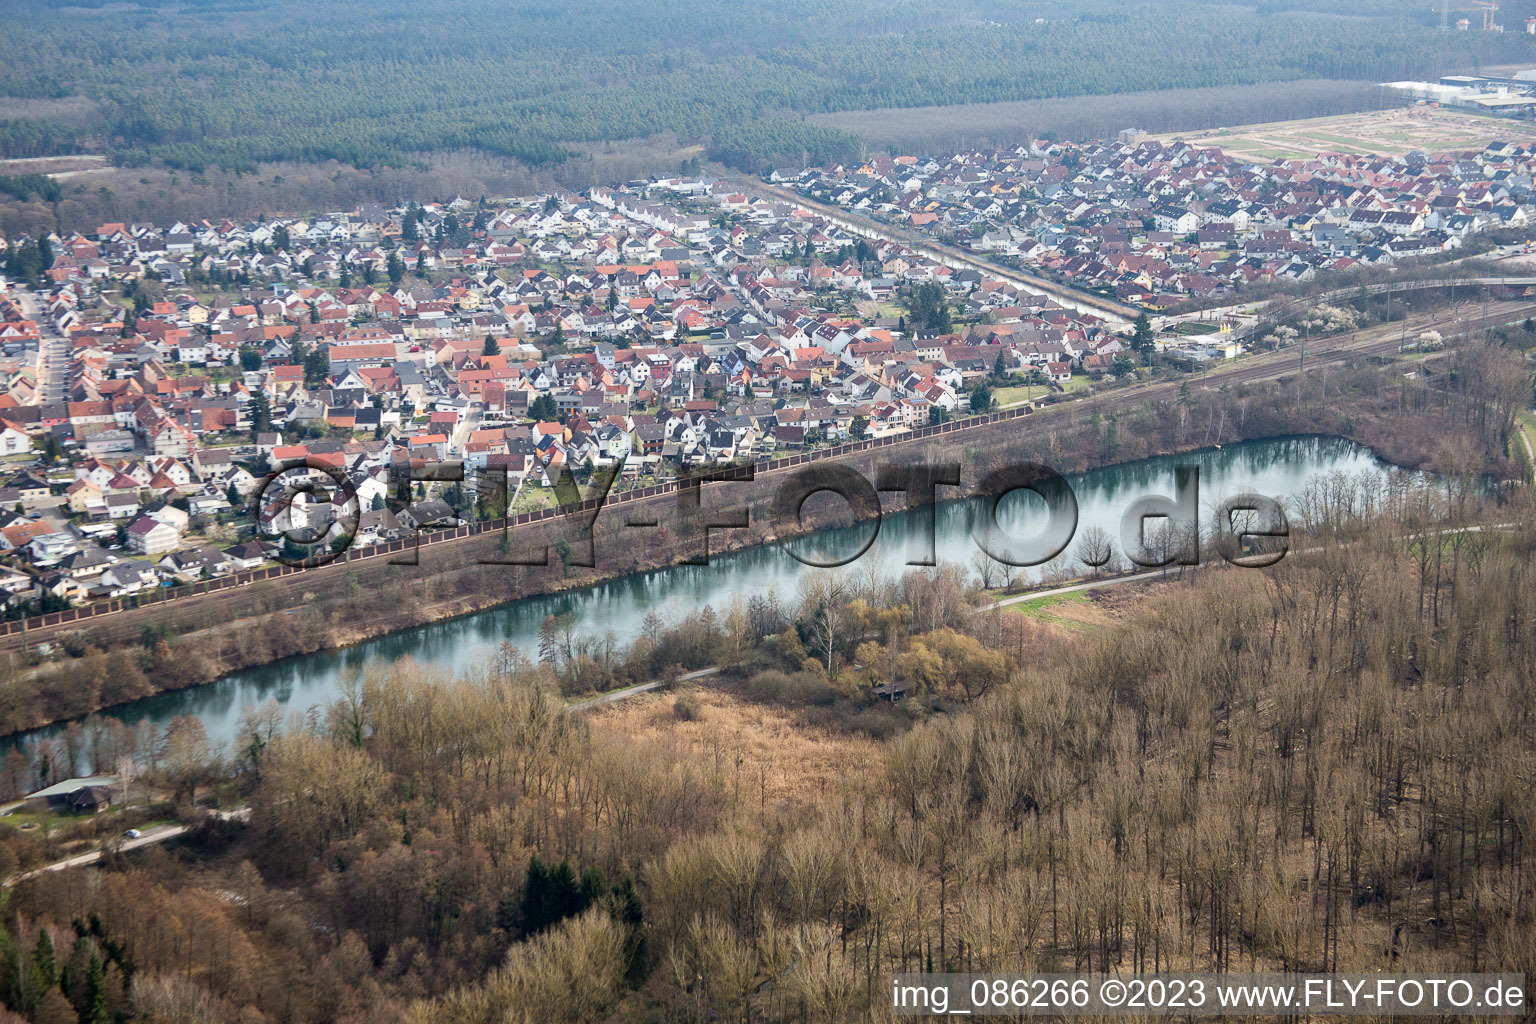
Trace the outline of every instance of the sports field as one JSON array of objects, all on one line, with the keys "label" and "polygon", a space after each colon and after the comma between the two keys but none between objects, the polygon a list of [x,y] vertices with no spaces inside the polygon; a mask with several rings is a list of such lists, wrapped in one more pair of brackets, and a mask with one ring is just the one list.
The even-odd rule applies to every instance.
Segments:
[{"label": "sports field", "polygon": [[1426,107],[1416,107],[1372,112],[1223,128],[1203,133],[1177,133],[1158,136],[1164,140],[1180,139],[1197,145],[1218,147],[1231,154],[1263,160],[1311,158],[1321,154],[1375,155],[1399,158],[1416,149],[1431,154],[1481,148],[1492,141],[1536,141],[1536,125],[1466,112]]}]

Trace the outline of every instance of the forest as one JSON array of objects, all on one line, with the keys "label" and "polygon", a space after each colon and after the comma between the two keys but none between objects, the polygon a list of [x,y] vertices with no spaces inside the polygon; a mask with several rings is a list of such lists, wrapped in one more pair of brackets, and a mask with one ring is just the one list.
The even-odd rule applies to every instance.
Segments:
[{"label": "forest", "polygon": [[1021,100],[1326,78],[1374,81],[1429,76],[1480,64],[1529,59],[1533,44],[1521,33],[1440,33],[1430,5],[1362,4],[1340,19],[1323,3],[1235,5],[1182,0],[1127,4],[1114,0],[861,0],[835,5],[789,0],[751,5],[642,0],[506,3],[489,0],[343,0],[317,5],[285,0],[220,0],[126,5],[10,0],[0,63],[0,159],[79,153],[108,154],[118,166],[255,172],[260,164],[338,162],[358,168],[418,166],[439,152],[479,152],[535,167],[557,165],[600,143],[664,135],[713,147],[712,156],[752,171],[776,162],[825,161],[858,155],[858,137],[802,118],[830,112]]},{"label": "forest", "polygon": [[[1053,616],[995,607],[961,566],[892,576],[854,569],[810,577],[796,594],[698,614],[669,630],[653,617],[627,652],[551,617],[534,651],[504,648],[492,663],[458,676],[406,660],[355,669],[329,705],[285,718],[275,705],[247,708],[233,749],[211,749],[194,721],[176,720],[161,736],[101,723],[5,760],[10,785],[25,785],[72,757],[96,768],[139,759],[146,780],[188,820],[211,798],[250,808],[248,823],[208,816],[178,847],[111,855],[99,867],[23,878],[7,891],[0,950],[0,1021],[480,1024],[577,1021],[856,1021],[884,1019],[888,975],[907,970],[1501,970],[1536,975],[1536,874],[1526,870],[1524,840],[1536,827],[1536,539],[1528,484],[1488,485],[1484,471],[1531,387],[1514,345],[1467,343],[1440,384],[1462,397],[1436,431],[1427,479],[1338,474],[1315,479],[1288,502],[1294,550],[1273,569],[1190,569],[1063,628]],[[614,658],[639,679],[713,662],[726,673],[595,713],[571,713],[562,697]],[[37,864],[37,841],[0,824],[0,874]],[[896,681],[910,692],[899,704],[873,699],[870,686]],[[1301,382],[1315,402],[1347,380]],[[1098,564],[1086,536],[1077,557]]]},{"label": "forest", "polygon": [[[534,661],[514,650],[478,675],[453,679],[409,662],[365,668],[328,709],[282,722],[273,709],[248,712],[243,742],[222,759],[190,742],[168,747],[154,768],[182,802],[220,786],[253,807],[248,828],[208,821],[179,850],[113,858],[103,869],[23,880],[8,897],[0,996],[17,1021],[317,1021],[479,1024],[508,1021],[882,1020],[886,975],[903,970],[1536,970],[1535,888],[1523,841],[1536,827],[1532,534],[1455,532],[1486,514],[1474,489],[1385,485],[1341,477],[1317,482],[1294,510],[1321,543],[1269,573],[1218,570],[1173,583],[1068,644],[1027,616],[985,609],[952,568],[894,579],[834,579],[805,589],[796,601],[704,613],[665,640],[734,665],[722,693],[654,698],[643,734],[567,712],[558,695],[564,652]],[[912,679],[922,695],[898,707],[872,705],[858,693],[888,678]],[[829,780],[802,778],[797,752],[855,751]],[[789,737],[767,758],[739,726],[744,716]]]}]

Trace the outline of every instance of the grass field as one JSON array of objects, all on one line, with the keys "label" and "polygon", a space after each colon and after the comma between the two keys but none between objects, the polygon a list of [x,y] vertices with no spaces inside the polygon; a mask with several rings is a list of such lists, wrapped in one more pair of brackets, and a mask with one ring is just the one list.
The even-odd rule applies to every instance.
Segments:
[{"label": "grass field", "polygon": [[1038,398],[1047,393],[1047,389],[1040,386],[1029,387],[1021,386],[1000,388],[993,392],[993,399],[999,407],[1009,407],[1021,404],[1031,398]]},{"label": "grass field", "polygon": [[[1029,400],[1040,400],[1051,394],[1052,390],[1044,385],[1035,385],[1031,386],[1019,385],[999,388],[993,392],[993,399],[998,408],[1007,408],[1019,405]],[[1075,376],[1062,384],[1062,391],[1068,394],[1092,387],[1092,382],[1088,376]]]},{"label": "grass field", "polygon": [[553,489],[536,485],[527,485],[518,491],[514,505],[514,513],[534,512],[553,507],[559,503]]},{"label": "grass field", "polygon": [[1049,596],[1008,606],[1005,610],[1069,632],[1080,632],[1104,626],[1107,620],[1097,608],[1089,591],[1075,591]]},{"label": "grass field", "polygon": [[1013,605],[1009,607],[1019,613],[1034,616],[1045,613],[1049,609],[1060,609],[1064,606],[1090,604],[1090,592],[1085,590],[1081,590],[1047,596]]},{"label": "grass field", "polygon": [[1196,145],[1217,147],[1233,155],[1266,160],[1311,158],[1325,153],[1401,157],[1416,149],[1431,154],[1480,148],[1495,140],[1523,141],[1536,139],[1536,128],[1522,123],[1466,112],[1424,107],[1414,107],[1372,112],[1238,126],[1201,133],[1184,133],[1161,136],[1164,140],[1181,139]]}]

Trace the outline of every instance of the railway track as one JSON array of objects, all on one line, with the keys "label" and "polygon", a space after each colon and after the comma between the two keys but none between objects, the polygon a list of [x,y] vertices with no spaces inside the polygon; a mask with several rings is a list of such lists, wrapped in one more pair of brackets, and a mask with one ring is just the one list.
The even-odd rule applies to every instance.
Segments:
[{"label": "railway track", "polygon": [[[1360,357],[1398,353],[1402,344],[1406,325],[1399,322],[1370,330],[1369,336],[1356,341],[1339,343],[1333,338],[1329,347],[1307,349],[1303,360],[1301,352],[1247,366],[1237,366],[1212,373],[1201,385],[1207,387],[1256,382],[1294,375],[1319,365],[1333,364]],[[1434,330],[1448,338],[1516,323],[1536,316],[1536,302],[1506,302],[1489,308],[1486,318],[1480,315],[1473,317],[1439,314],[1408,319],[1406,326],[1407,340],[1411,342],[1424,332]],[[1186,380],[1154,384],[1121,396],[1127,404],[1177,395]]]},{"label": "railway track", "polygon": [[[1405,332],[1415,338],[1426,330],[1439,330],[1448,337],[1518,322],[1536,315],[1536,302],[1505,301],[1488,305],[1486,316],[1468,317],[1444,313],[1424,315],[1358,332],[1353,340],[1332,339],[1334,345],[1306,352],[1306,368],[1396,351]],[[1014,409],[917,430],[913,433],[851,444],[835,449],[773,459],[756,465],[759,477],[788,471],[823,458],[836,458],[868,449],[919,443],[934,436],[988,427],[1002,420],[1022,419],[1026,409]],[[0,623],[0,650],[20,650],[89,619],[158,607],[160,602],[141,607],[131,602],[119,601],[41,615],[28,622]],[[1029,416],[1046,418],[1083,409],[1129,409],[1146,402],[1176,399],[1191,378],[1181,378],[1046,406]],[[1301,369],[1299,352],[1216,370],[1199,384],[1207,388],[1228,384],[1256,382],[1293,375]],[[171,596],[194,599],[280,576],[287,586],[308,586],[314,578],[292,579],[305,571],[282,566],[252,571],[192,585]],[[357,560],[402,552],[412,545],[399,541],[360,551],[349,551],[344,559],[316,571],[345,570]],[[434,533],[420,539],[422,546],[466,540],[490,528],[501,529],[499,521]],[[675,488],[659,485],[638,491],[622,492],[610,499],[615,503],[665,501]],[[555,509],[539,513],[518,515],[514,527],[541,521],[556,514]],[[596,510],[589,501],[575,511]]]},{"label": "railway track", "polygon": [[1036,293],[1044,294],[1071,308],[1092,313],[1107,319],[1118,329],[1133,322],[1141,309],[1122,302],[1042,277],[1032,272],[998,263],[977,252],[927,236],[915,230],[888,223],[858,211],[848,210],[802,194],[795,190],[767,183],[753,177],[737,176],[735,180],[743,190],[773,201],[799,206],[857,235],[889,241],[905,246],[954,269],[972,268]]}]

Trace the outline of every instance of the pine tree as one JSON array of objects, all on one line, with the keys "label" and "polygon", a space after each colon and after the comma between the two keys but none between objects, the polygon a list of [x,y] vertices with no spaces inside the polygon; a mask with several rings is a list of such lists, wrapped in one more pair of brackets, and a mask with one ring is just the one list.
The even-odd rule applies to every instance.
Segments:
[{"label": "pine tree", "polygon": [[552,397],[546,394],[540,394],[529,406],[529,414],[532,419],[539,422],[547,422],[554,421],[558,415],[558,410]]},{"label": "pine tree", "polygon": [[318,346],[306,356],[304,363],[304,373],[306,386],[313,388],[324,384],[330,373],[330,359],[328,350],[322,346]]},{"label": "pine tree", "polygon": [[44,990],[58,984],[58,970],[55,952],[50,935],[46,929],[40,929],[33,955],[33,969]]},{"label": "pine tree", "polygon": [[520,910],[523,933],[528,936],[537,934],[567,918],[582,912],[604,893],[605,883],[596,869],[589,869],[579,881],[569,862],[563,861],[551,868],[535,855],[530,858]]},{"label": "pine tree", "polygon": [[251,403],[249,417],[251,425],[251,433],[253,440],[259,433],[270,432],[272,425],[270,401],[264,392],[258,391],[254,396]]},{"label": "pine tree", "polygon": [[104,971],[100,957],[93,953],[90,959],[80,1013],[80,1024],[109,1024],[111,1017],[108,1004]]},{"label": "pine tree", "polygon": [[974,413],[984,413],[991,409],[993,402],[991,387],[984,383],[978,383],[974,388],[971,394],[970,410]]},{"label": "pine tree", "polygon": [[626,945],[628,960],[626,979],[632,988],[638,987],[646,978],[646,952],[643,928],[644,919],[643,906],[640,900],[632,877],[626,876],[612,891],[610,899],[610,912],[613,918],[628,928],[628,939]]},{"label": "pine tree", "polygon": [[1155,350],[1155,340],[1148,315],[1144,312],[1139,315],[1135,321],[1131,344],[1132,349],[1139,354],[1144,364],[1150,363],[1151,358]]},{"label": "pine tree", "polygon": [[24,976],[21,980],[21,1011],[31,1017],[42,1007],[45,996],[51,991],[57,991],[58,969],[53,945],[50,937],[45,929],[41,929],[36,943],[26,966]]}]

